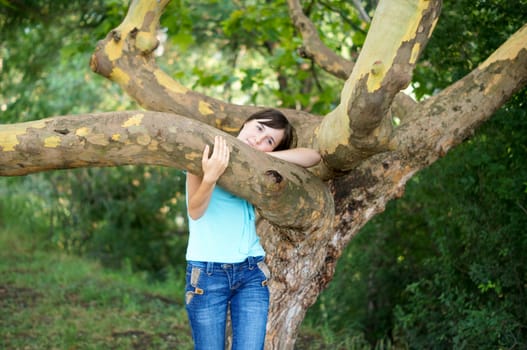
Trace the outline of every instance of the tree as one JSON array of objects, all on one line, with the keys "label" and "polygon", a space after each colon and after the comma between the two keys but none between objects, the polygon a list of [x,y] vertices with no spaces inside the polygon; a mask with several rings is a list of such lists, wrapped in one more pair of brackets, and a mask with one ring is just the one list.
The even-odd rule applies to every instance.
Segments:
[{"label": "tree", "polygon": [[[406,182],[418,171],[430,165],[468,137],[527,81],[527,24],[522,27],[471,73],[432,97],[418,103],[401,92],[409,83],[417,61],[431,35],[440,13],[441,1],[384,1],[379,3],[365,42],[356,62],[346,60],[331,52],[320,40],[312,23],[304,13],[298,1],[290,0],[288,4],[291,19],[304,41],[303,52],[326,71],[346,80],[337,107],[324,117],[297,110],[283,109],[296,128],[298,145],[318,148],[323,156],[323,164],[308,171],[280,161],[246,147],[233,137],[228,137],[232,147],[231,165],[219,182],[223,187],[255,204],[262,219],[258,228],[274,277],[270,286],[272,298],[267,337],[269,348],[292,349],[298,328],[307,309],[330,281],[342,250],[365,223],[383,210],[389,200],[402,196]],[[158,44],[156,34],[161,14],[169,1],[133,1],[123,22],[99,42],[91,60],[93,71],[117,83],[146,110],[55,117],[24,123],[3,125],[0,134],[0,175],[14,176],[65,168],[115,166],[127,164],[148,164],[175,167],[199,173],[202,148],[218,134],[235,134],[245,117],[261,107],[235,105],[206,96],[183,86],[157,67],[153,53]]]}]

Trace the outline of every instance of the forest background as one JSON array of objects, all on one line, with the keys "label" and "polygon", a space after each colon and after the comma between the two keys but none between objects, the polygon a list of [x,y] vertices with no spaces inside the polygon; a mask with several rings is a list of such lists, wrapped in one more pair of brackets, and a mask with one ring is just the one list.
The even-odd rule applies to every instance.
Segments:
[{"label": "forest background", "polygon": [[[385,212],[370,221],[348,247],[338,263],[335,278],[306,316],[296,348],[442,348],[519,349],[527,345],[527,255],[527,90],[520,91],[467,141],[410,180],[403,197],[390,203]],[[71,170],[0,179],[0,345],[6,348],[35,348],[46,343],[48,348],[103,348],[110,343],[112,348],[190,348],[189,332],[182,307],[185,244],[187,238],[183,174],[178,170],[147,166],[128,166],[119,168]],[[296,51],[300,43],[294,34],[284,1],[177,1],[171,1],[163,18],[158,63],[187,86],[211,96],[241,104],[273,105],[280,101],[281,107],[298,108],[322,115],[332,108],[343,84],[317,68]],[[87,64],[95,46],[126,15],[127,1],[37,1],[0,1],[0,123],[15,123],[59,115],[140,108],[117,87],[91,72]],[[527,1],[489,1],[447,0],[433,35],[415,71],[410,91],[420,100],[463,77],[522,25],[527,17]],[[309,1],[309,17],[322,30],[324,43],[344,55],[353,56],[363,43],[369,21],[348,1]],[[373,1],[362,4],[369,17],[375,14]],[[280,50],[265,50],[266,43],[280,41]],[[109,331],[105,329],[97,313],[108,316]],[[288,84],[276,83],[278,75]]]}]

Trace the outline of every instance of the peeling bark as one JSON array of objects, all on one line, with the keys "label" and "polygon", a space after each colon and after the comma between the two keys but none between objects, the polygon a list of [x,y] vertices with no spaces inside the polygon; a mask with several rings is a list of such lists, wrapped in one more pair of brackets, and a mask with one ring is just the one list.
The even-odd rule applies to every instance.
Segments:
[{"label": "peeling bark", "polygon": [[471,136],[476,128],[493,115],[496,110],[502,105],[516,92],[527,84],[527,25],[524,25],[485,61],[468,75],[441,92],[418,105],[407,120],[394,132],[391,142],[390,149],[401,150],[421,159],[427,159],[420,166],[425,167],[444,155],[452,148]]},{"label": "peeling bark", "polygon": [[410,83],[412,72],[418,57],[428,40],[439,16],[441,1],[386,1],[379,4],[370,30],[358,60],[343,89],[339,106],[324,118],[318,131],[318,138],[320,149],[329,167],[344,170],[350,170],[363,160],[376,153],[386,151],[392,133],[391,106],[397,94]]}]

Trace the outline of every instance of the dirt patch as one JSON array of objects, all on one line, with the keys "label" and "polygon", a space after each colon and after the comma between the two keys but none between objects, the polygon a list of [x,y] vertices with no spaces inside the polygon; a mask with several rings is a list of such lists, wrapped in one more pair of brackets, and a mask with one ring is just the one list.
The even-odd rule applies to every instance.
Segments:
[{"label": "dirt patch", "polygon": [[112,337],[116,340],[120,338],[129,338],[132,344],[133,348],[138,350],[155,348],[155,345],[163,344],[164,347],[173,348],[177,348],[177,345],[184,344],[175,333],[164,333],[154,334],[150,333],[140,330],[129,330],[118,332],[116,331],[112,332]]},{"label": "dirt patch", "polygon": [[12,285],[0,285],[0,308],[10,308],[17,309],[30,307],[34,306],[37,302],[42,296],[42,294],[30,288],[21,287],[17,287]]},{"label": "dirt patch", "polygon": [[148,301],[156,300],[162,302],[163,304],[170,305],[180,305],[182,304],[174,299],[159,295],[155,294],[147,293],[143,293],[143,297]]}]

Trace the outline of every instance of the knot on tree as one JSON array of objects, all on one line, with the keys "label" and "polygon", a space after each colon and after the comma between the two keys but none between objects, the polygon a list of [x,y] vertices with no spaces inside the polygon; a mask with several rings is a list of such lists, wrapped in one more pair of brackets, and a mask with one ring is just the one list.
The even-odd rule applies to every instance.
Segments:
[{"label": "knot on tree", "polygon": [[297,51],[298,55],[302,58],[312,58],[312,57],[308,52],[304,46],[302,46],[297,49]]},{"label": "knot on tree", "polygon": [[66,135],[70,133],[70,131],[66,128],[62,129],[54,129],[54,132],[64,135]]},{"label": "knot on tree", "polygon": [[274,181],[274,183],[279,184],[282,182],[283,178],[281,174],[275,170],[269,170],[265,172],[265,174],[266,176]]},{"label": "knot on tree", "polygon": [[91,56],[90,61],[90,68],[92,71],[105,77],[109,77],[113,69],[113,65],[109,58],[104,53],[104,49],[98,45],[96,52]]},{"label": "knot on tree", "polygon": [[378,60],[374,62],[371,71],[372,75],[376,76],[377,75],[384,71],[384,64],[379,60]]},{"label": "knot on tree", "polygon": [[150,32],[140,31],[135,33],[134,32],[135,38],[135,47],[140,50],[144,54],[148,54],[154,51],[159,45],[159,41],[154,34]]},{"label": "knot on tree", "polygon": [[267,170],[264,174],[266,178],[266,183],[269,188],[274,191],[278,191],[285,187],[285,183],[284,178],[278,171],[274,170]]},{"label": "knot on tree", "polygon": [[111,32],[111,36],[112,38],[115,42],[119,42],[121,39],[121,35],[120,31],[116,30],[114,30]]}]

